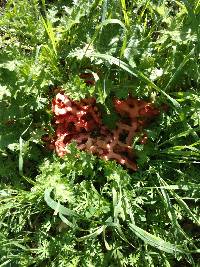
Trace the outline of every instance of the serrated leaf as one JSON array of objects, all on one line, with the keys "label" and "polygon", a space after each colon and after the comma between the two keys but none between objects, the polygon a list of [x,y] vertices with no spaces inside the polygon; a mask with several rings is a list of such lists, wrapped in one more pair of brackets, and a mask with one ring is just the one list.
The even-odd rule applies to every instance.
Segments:
[{"label": "serrated leaf", "polygon": [[19,63],[17,60],[12,60],[10,61],[5,62],[1,64],[0,63],[0,68],[4,68],[9,70],[10,71],[14,71]]},{"label": "serrated leaf", "polygon": [[6,87],[8,86],[4,86],[0,85],[0,100],[3,100],[4,97],[10,97],[11,95],[10,90]]}]

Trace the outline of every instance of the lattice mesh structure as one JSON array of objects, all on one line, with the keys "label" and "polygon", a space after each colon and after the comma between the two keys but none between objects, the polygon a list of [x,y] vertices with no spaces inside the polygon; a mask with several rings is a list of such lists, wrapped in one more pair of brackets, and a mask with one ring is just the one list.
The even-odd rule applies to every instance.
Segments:
[{"label": "lattice mesh structure", "polygon": [[[68,98],[64,93],[60,92],[56,96],[52,103],[52,109],[55,115],[54,120],[56,130],[55,137],[55,149],[58,155],[62,157],[67,153],[69,153],[67,146],[72,140],[75,140],[79,149],[87,151],[100,157],[106,160],[112,159],[132,170],[135,171],[137,170],[134,151],[132,147],[132,144],[134,136],[143,129],[151,118],[156,116],[159,114],[159,110],[154,107],[151,103],[131,97],[129,97],[125,100],[114,99],[113,101],[116,112],[119,114],[120,119],[116,125],[116,128],[112,131],[102,123],[101,115],[97,106],[95,98],[88,98],[78,101],[74,101]],[[145,136],[144,142],[146,142],[147,136]]]}]

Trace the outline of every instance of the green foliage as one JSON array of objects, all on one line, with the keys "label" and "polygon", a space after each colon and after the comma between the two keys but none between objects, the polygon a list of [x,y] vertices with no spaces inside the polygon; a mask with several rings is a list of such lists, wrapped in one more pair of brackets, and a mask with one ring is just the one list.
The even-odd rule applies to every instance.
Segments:
[{"label": "green foliage", "polygon": [[[198,266],[199,240],[199,173],[200,151],[199,133],[200,125],[199,62],[200,6],[199,1],[148,1],[144,0],[134,1],[94,0],[66,1],[11,0],[0,3],[0,190],[0,266],[139,266]],[[113,129],[118,118],[113,108],[111,99],[115,96],[123,100],[130,94],[139,98],[150,99],[157,105],[167,104],[167,111],[162,110],[159,117],[145,130],[148,136],[148,145],[141,145],[139,141],[141,136],[136,136],[133,142],[139,168],[138,172],[132,173],[111,161],[105,162],[91,155],[77,150],[74,144],[70,145],[71,153],[61,160],[53,152],[48,151],[41,139],[44,134],[53,134],[52,123],[51,102],[57,88],[61,88],[73,99],[80,99],[86,96],[94,96],[103,114],[103,122]],[[87,86],[81,77],[80,73],[91,73],[95,82],[93,86]]]}]

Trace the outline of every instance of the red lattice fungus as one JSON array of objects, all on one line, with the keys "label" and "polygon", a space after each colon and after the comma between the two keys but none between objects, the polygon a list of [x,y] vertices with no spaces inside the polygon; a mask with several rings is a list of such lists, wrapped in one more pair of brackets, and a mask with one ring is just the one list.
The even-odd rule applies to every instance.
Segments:
[{"label": "red lattice fungus", "polygon": [[[140,132],[150,119],[158,115],[159,115],[159,110],[154,107],[153,104],[148,102],[131,97],[129,97],[125,100],[114,99],[113,101],[115,109],[121,118],[117,124],[115,129],[111,131],[102,123],[101,115],[97,106],[95,98],[88,98],[78,101],[74,101],[68,98],[64,93],[59,92],[53,100],[52,105],[52,109],[55,116],[54,119],[56,131],[55,148],[58,155],[62,157],[69,152],[67,145],[73,140],[75,140],[78,148],[96,155],[106,160],[112,159],[132,170],[136,172],[137,168],[134,152],[132,148],[133,137],[139,132]],[[145,133],[140,142],[144,144],[147,142],[147,136]]]}]

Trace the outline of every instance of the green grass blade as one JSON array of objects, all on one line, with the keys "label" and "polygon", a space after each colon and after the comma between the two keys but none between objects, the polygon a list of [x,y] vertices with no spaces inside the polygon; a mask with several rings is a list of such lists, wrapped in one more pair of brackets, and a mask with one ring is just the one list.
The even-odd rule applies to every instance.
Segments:
[{"label": "green grass blade", "polygon": [[[117,66],[130,74],[136,77],[141,79],[146,83],[148,84],[154,89],[158,92],[162,93],[163,95],[167,97],[167,98],[172,104],[176,109],[178,109],[180,108],[180,104],[174,99],[171,97],[156,85],[145,75],[140,71],[133,70],[130,66],[123,61],[110,55],[103,54],[99,53],[89,53],[85,55],[88,57],[94,57],[103,59],[107,61],[111,64],[113,64]],[[77,53],[77,52],[73,54],[76,55]]]},{"label": "green grass blade", "polygon": [[106,18],[107,9],[108,1],[109,0],[105,0],[103,1],[102,10],[102,16],[101,21],[104,22]]},{"label": "green grass blade", "polygon": [[121,0],[122,9],[124,17],[125,24],[128,28],[130,25],[130,23],[129,18],[127,13],[126,4],[125,0]]},{"label": "green grass blade", "polygon": [[72,223],[64,216],[59,212],[59,216],[62,221],[67,225],[72,228],[73,228],[76,226]]},{"label": "green grass blade", "polygon": [[90,234],[84,236],[76,239],[76,240],[80,242],[88,239],[96,237],[101,234],[104,230],[106,226],[102,226],[100,227],[96,230]]},{"label": "green grass blade", "polygon": [[46,5],[45,0],[42,0],[42,3],[43,7],[46,17],[46,22],[42,15],[40,17],[43,23],[45,29],[48,35],[52,45],[53,49],[54,52],[57,57],[57,50],[56,45],[57,47],[57,42],[54,31],[52,24],[48,18],[47,17],[46,12],[47,14],[46,9]]},{"label": "green grass blade", "polygon": [[119,223],[117,223],[116,226],[116,231],[120,238],[130,245],[130,246],[134,247],[134,245],[130,243],[123,232]]},{"label": "green grass blade", "polygon": [[[200,225],[200,220],[197,218],[196,217],[185,202],[179,195],[172,190],[169,190],[170,193],[179,204],[184,211],[190,216],[188,217],[191,217],[197,225]],[[161,177],[160,179],[162,182],[162,184],[167,186],[168,185]]]},{"label": "green grass blade", "polygon": [[53,200],[50,195],[52,191],[52,188],[48,188],[47,190],[46,188],[44,195],[44,199],[49,207],[50,207],[57,213],[58,213],[69,216],[74,217],[79,217],[79,215],[73,211],[65,207],[61,204]]},{"label": "green grass blade", "polygon": [[110,246],[106,239],[105,230],[105,229],[104,227],[103,234],[103,238],[106,249],[110,251],[112,248],[112,246]]},{"label": "green grass blade", "polygon": [[126,32],[126,28],[124,24],[125,23],[123,23],[118,19],[109,19],[105,20],[97,27],[101,28],[109,24],[119,24]]},{"label": "green grass blade", "polygon": [[164,91],[156,85],[145,75],[140,71],[137,73],[140,78],[145,82],[148,84],[154,89],[158,92],[162,93],[172,104],[176,109],[180,109],[181,106],[180,105],[175,99],[170,96]]},{"label": "green grass blade", "polygon": [[177,231],[181,233],[192,245],[193,243],[193,242],[186,234],[183,230],[178,222],[177,217],[176,215],[173,207],[170,200],[169,194],[168,194],[166,189],[162,187],[162,182],[158,173],[157,174],[157,175],[159,182],[161,186],[158,191],[161,196],[161,200],[162,200],[165,206],[168,216],[172,223],[174,230],[174,232],[175,236]]},{"label": "green grass blade", "polygon": [[23,140],[21,136],[20,135],[19,142],[19,164],[18,162],[19,173],[22,177],[23,175]]},{"label": "green grass blade", "polygon": [[164,89],[165,93],[171,84],[175,79],[177,75],[180,71],[185,65],[189,60],[191,56],[194,52],[194,47],[188,54],[188,55],[185,56],[185,57],[179,66],[176,70],[167,84]]},{"label": "green grass blade", "polygon": [[43,23],[43,24],[48,35],[52,45],[53,49],[54,52],[57,57],[57,47],[56,49],[57,44],[54,31],[51,23],[47,18],[47,20],[46,22],[42,16],[41,15],[41,19]]},{"label": "green grass blade", "polygon": [[[157,147],[159,147],[165,145],[167,143],[169,143],[177,139],[184,137],[186,137],[192,133],[193,133],[194,129],[189,129],[173,136],[167,140],[163,142],[162,143],[157,145]],[[198,127],[196,130],[200,130]]]},{"label": "green grass blade", "polygon": [[118,58],[115,57],[107,54],[96,53],[92,52],[88,52],[88,48],[87,47],[86,52],[84,52],[81,50],[76,51],[69,54],[69,57],[76,57],[81,58],[85,56],[89,58],[93,57],[102,59],[108,61],[112,66],[112,64],[117,66],[123,70],[136,77],[139,78],[149,85],[158,92],[162,93],[171,103],[176,109],[180,109],[180,104],[174,99],[166,93],[154,83],[145,75],[140,71],[134,70],[131,67],[131,66],[126,63]]},{"label": "green grass blade", "polygon": [[88,50],[93,43],[96,39],[103,27],[108,25],[111,24],[119,24],[124,30],[125,32],[126,30],[126,28],[124,24],[118,19],[109,19],[105,20],[99,25],[98,26],[96,29],[96,30],[92,38],[91,39],[91,40],[87,46],[86,50],[85,48],[85,53],[84,55],[86,56]]},{"label": "green grass blade", "polygon": [[179,246],[177,246],[166,241],[161,238],[151,234],[150,233],[135,225],[130,223],[129,226],[132,232],[146,243],[156,248],[165,252],[174,254],[179,253],[185,253],[185,251]]},{"label": "green grass blade", "polygon": [[123,211],[122,204],[122,196],[121,189],[120,187],[117,191],[114,187],[112,188],[113,202],[114,218],[114,223],[117,223],[118,222],[118,218],[119,216],[124,220],[125,220],[124,209]]},{"label": "green grass blade", "polygon": [[19,139],[19,159],[18,163],[19,173],[22,177],[23,175],[23,150],[24,142],[22,138],[23,136],[28,130],[32,123],[32,119],[30,123],[28,126],[21,135]]},{"label": "green grass blade", "polygon": [[[11,266],[12,265],[8,263],[11,263],[11,260],[7,260],[1,264],[0,263],[0,267],[7,266]],[[8,264],[9,264],[10,265],[8,265]]]}]

